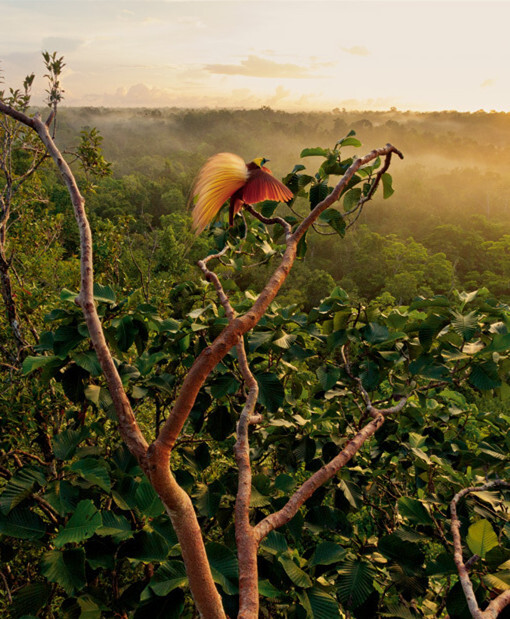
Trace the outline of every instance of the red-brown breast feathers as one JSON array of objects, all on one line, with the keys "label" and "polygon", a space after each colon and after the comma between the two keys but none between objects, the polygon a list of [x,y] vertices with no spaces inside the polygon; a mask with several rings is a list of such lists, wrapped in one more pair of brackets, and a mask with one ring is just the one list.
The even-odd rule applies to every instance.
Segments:
[{"label": "red-brown breast feathers", "polygon": [[254,204],[266,200],[272,200],[282,202],[287,202],[293,197],[293,193],[284,185],[270,173],[268,169],[263,167],[250,171],[248,180],[242,191],[242,197],[245,203],[250,204]]}]

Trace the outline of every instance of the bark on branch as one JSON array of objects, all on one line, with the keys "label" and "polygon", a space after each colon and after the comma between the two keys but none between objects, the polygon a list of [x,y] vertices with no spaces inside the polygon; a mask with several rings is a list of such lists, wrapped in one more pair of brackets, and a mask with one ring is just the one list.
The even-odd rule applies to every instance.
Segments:
[{"label": "bark on branch", "polygon": [[453,538],[454,552],[454,559],[458,572],[461,585],[465,595],[469,611],[474,619],[496,619],[501,611],[505,608],[510,605],[510,590],[505,591],[492,600],[485,610],[481,610],[476,599],[472,583],[469,576],[467,562],[464,562],[460,532],[460,528],[461,524],[457,514],[457,505],[460,499],[472,492],[479,492],[499,487],[503,487],[510,488],[510,482],[500,480],[496,480],[483,485],[468,487],[458,492],[453,498],[450,505],[451,517],[451,529]]}]

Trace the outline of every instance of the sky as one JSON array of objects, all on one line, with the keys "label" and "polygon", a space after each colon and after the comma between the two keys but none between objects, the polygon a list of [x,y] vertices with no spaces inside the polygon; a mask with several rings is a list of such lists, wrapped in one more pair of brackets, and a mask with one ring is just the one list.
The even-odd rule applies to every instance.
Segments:
[{"label": "sky", "polygon": [[35,103],[43,101],[45,84],[41,50],[63,54],[66,64],[62,78],[65,105],[79,106],[216,107],[258,108],[264,105],[285,110],[330,110],[336,108],[367,110],[410,110],[510,111],[510,0],[478,1],[402,0],[229,0],[0,0],[0,70],[4,83],[0,88],[19,86],[27,73],[37,73],[32,95]]}]

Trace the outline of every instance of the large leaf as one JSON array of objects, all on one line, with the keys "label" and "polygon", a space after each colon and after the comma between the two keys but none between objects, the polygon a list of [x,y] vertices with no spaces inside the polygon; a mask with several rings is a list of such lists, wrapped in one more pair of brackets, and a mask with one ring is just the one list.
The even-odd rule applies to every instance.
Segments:
[{"label": "large leaf", "polygon": [[487,574],[483,577],[484,581],[490,588],[497,589],[501,591],[505,590],[510,589],[510,570],[503,570],[497,572],[493,574]]},{"label": "large leaf", "polygon": [[166,540],[157,532],[144,529],[136,533],[133,538],[127,541],[121,548],[119,555],[147,562],[158,561],[162,561],[166,559],[169,551],[169,546]]},{"label": "large leaf", "polygon": [[102,524],[102,520],[101,515],[95,507],[91,500],[82,500],[77,506],[75,511],[63,529],[60,530],[53,541],[55,547],[59,548],[68,543],[74,543],[83,541],[91,537]]},{"label": "large leaf", "polygon": [[340,602],[347,608],[355,608],[363,603],[373,591],[373,581],[375,573],[372,567],[366,561],[355,559],[348,559],[341,563],[338,569],[337,591]]},{"label": "large leaf", "polygon": [[478,328],[478,313],[476,310],[464,315],[457,312],[453,312],[454,317],[451,324],[454,331],[463,337],[464,341],[469,341],[475,334]]},{"label": "large leaf", "polygon": [[90,483],[98,486],[107,492],[109,492],[111,488],[111,481],[109,476],[108,465],[103,461],[91,457],[73,462],[69,469],[78,474],[84,479]]},{"label": "large leaf", "polygon": [[52,591],[51,586],[46,583],[41,583],[37,582],[26,585],[17,590],[13,596],[12,605],[10,609],[11,615],[14,619],[20,618],[26,615],[37,615],[39,611],[46,603]]},{"label": "large leaf", "polygon": [[206,547],[207,554],[211,568],[214,581],[221,586],[228,595],[233,595],[237,593],[238,589],[236,582],[238,578],[238,566],[237,559],[234,553],[225,546],[216,542],[209,542]]},{"label": "large leaf", "polygon": [[313,615],[313,619],[334,619],[340,617],[338,603],[334,597],[317,587],[311,588],[302,593],[307,596]]},{"label": "large leaf", "polygon": [[116,300],[115,293],[111,287],[102,285],[97,282],[94,282],[93,291],[93,296],[96,301],[111,304],[115,304]]},{"label": "large leaf", "polygon": [[102,526],[96,530],[96,534],[102,536],[111,536],[117,543],[126,539],[132,536],[133,532],[130,524],[126,517],[120,514],[117,514],[111,511],[105,510],[101,512]]},{"label": "large leaf", "polygon": [[36,467],[26,466],[15,473],[6,484],[0,497],[0,510],[5,514],[20,503],[26,498],[30,496],[36,486],[43,486],[47,483],[43,469]]},{"label": "large leaf", "polygon": [[291,581],[297,586],[301,588],[306,588],[312,586],[312,582],[310,578],[294,561],[291,557],[286,555],[278,556],[278,560],[284,568],[285,572]]},{"label": "large leaf", "polygon": [[481,363],[473,364],[469,377],[469,381],[472,385],[481,390],[489,390],[501,386],[501,381],[498,374],[498,366],[492,360]]},{"label": "large leaf", "polygon": [[58,550],[51,550],[45,553],[41,560],[41,573],[51,582],[59,584],[69,595],[84,588],[85,582],[85,551],[81,548],[60,551]]},{"label": "large leaf", "polygon": [[88,436],[88,430],[84,425],[78,430],[67,429],[56,435],[52,439],[54,455],[58,460],[66,460],[72,458],[74,455],[77,447],[84,438]]},{"label": "large leaf", "polygon": [[255,375],[259,388],[258,401],[271,412],[276,412],[283,403],[285,395],[283,384],[275,374],[271,373],[264,373]]},{"label": "large leaf", "polygon": [[408,497],[401,497],[398,501],[398,506],[400,514],[405,518],[415,523],[429,525],[433,524],[433,521],[423,503],[419,500]]},{"label": "large leaf", "polygon": [[487,552],[498,545],[498,538],[489,520],[481,519],[469,527],[466,541],[472,553],[484,558]]},{"label": "large leaf", "polygon": [[161,565],[150,581],[148,587],[150,587],[151,591],[158,596],[165,596],[175,589],[181,587],[186,587],[188,583],[188,579],[183,561],[167,561]]},{"label": "large leaf", "polygon": [[336,543],[327,541],[323,541],[317,545],[309,563],[310,566],[319,565],[329,565],[338,563],[344,559],[347,553],[347,552],[343,547]]},{"label": "large leaf", "polygon": [[40,539],[46,533],[46,525],[37,514],[25,508],[17,507],[11,511],[6,516],[0,513],[0,533],[16,538],[31,540]]},{"label": "large leaf", "polygon": [[306,148],[301,151],[300,156],[302,158],[310,156],[319,156],[328,157],[330,153],[330,151],[321,147],[316,147],[314,148]]},{"label": "large leaf", "polygon": [[148,480],[144,477],[138,486],[135,493],[136,507],[145,515],[149,517],[156,517],[164,512],[164,507],[159,497]]}]

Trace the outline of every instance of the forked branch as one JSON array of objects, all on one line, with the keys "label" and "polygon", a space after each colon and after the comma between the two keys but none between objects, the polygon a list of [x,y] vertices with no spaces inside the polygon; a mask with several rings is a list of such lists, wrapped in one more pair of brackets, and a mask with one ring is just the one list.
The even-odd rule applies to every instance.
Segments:
[{"label": "forked branch", "polygon": [[510,605],[510,589],[503,592],[491,601],[485,610],[481,610],[476,599],[472,583],[468,571],[466,562],[464,562],[460,529],[461,524],[457,512],[457,505],[459,501],[469,493],[490,490],[494,488],[501,487],[510,488],[510,483],[502,480],[496,480],[483,485],[464,488],[455,495],[450,504],[451,518],[451,529],[453,538],[454,550],[454,559],[458,572],[461,585],[465,595],[469,611],[474,619],[496,619],[501,611],[505,608]]}]

